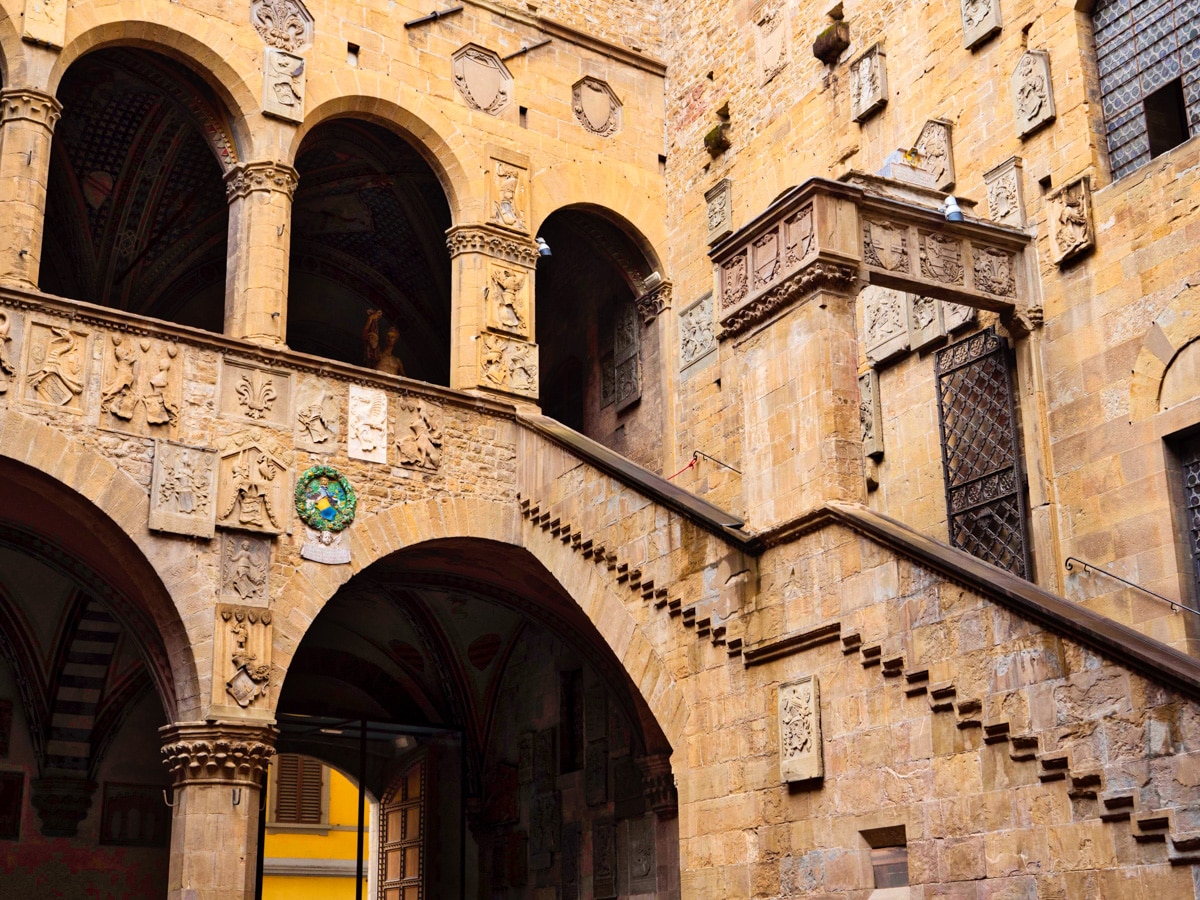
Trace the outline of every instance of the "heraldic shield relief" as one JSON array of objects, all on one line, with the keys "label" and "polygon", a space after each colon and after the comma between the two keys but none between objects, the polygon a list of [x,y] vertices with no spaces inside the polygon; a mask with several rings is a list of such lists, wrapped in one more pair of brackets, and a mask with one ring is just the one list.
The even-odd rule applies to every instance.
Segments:
[{"label": "heraldic shield relief", "polygon": [[327,466],[313,466],[304,472],[298,480],[295,492],[297,514],[308,527],[319,532],[338,532],[347,527],[354,519],[357,502],[354,490],[347,480],[334,468]]}]

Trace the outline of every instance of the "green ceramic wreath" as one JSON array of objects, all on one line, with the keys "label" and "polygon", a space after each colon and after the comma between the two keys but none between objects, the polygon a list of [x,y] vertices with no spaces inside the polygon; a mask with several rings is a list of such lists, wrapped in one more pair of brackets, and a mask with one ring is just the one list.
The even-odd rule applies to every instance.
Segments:
[{"label": "green ceramic wreath", "polygon": [[295,490],[295,504],[297,513],[301,520],[312,529],[323,532],[343,530],[354,520],[357,502],[355,491],[345,477],[332,467],[320,465],[308,468],[298,479]]}]

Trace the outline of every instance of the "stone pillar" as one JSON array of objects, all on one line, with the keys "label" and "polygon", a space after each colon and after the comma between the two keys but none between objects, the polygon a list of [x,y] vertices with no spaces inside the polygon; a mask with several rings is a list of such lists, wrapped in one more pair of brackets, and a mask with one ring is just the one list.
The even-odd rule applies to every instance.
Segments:
[{"label": "stone pillar", "polygon": [[174,797],[168,893],[170,900],[252,900],[254,893],[261,786],[278,732],[268,724],[220,721],[179,723],[162,728],[164,763],[170,768],[174,784]]},{"label": "stone pillar", "polygon": [[534,313],[534,280],[538,252],[534,242],[491,224],[455,226],[449,230],[447,242],[452,261],[451,362],[450,387],[461,390],[477,390],[536,401],[538,394],[538,348],[535,342]]},{"label": "stone pillar", "polygon": [[36,290],[40,261],[53,129],[63,109],[54,97],[34,89],[18,88],[0,91],[0,209],[5,210],[6,227],[0,231],[0,285]]},{"label": "stone pillar", "polygon": [[225,312],[225,332],[228,336],[267,346],[280,346],[285,342],[291,229],[291,204],[299,178],[295,169],[283,164],[267,161],[241,163],[225,175],[227,198],[230,205]]}]

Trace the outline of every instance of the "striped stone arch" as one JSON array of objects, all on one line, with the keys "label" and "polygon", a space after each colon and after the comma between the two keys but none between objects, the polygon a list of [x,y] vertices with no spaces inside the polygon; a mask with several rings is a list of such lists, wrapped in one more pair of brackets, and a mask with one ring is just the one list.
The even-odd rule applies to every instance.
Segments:
[{"label": "striped stone arch", "polygon": [[[656,646],[622,601],[629,591],[620,592],[611,572],[589,563],[567,545],[522,518],[516,502],[457,497],[400,504],[372,515],[360,516],[347,532],[352,562],[347,566],[330,566],[304,561],[276,596],[272,662],[286,670],[310,624],[342,585],[359,572],[396,551],[412,548],[424,542],[448,538],[479,538],[522,548],[540,562],[588,617],[636,687],[672,748],[683,747],[688,708],[684,695],[664,662],[662,648]],[[271,691],[275,703],[283,689]]]},{"label": "striped stone arch", "polygon": [[[169,721],[197,717],[200,712],[200,686],[192,648],[199,640],[187,632],[180,610],[211,608],[211,583],[205,581],[190,542],[154,537],[147,530],[149,499],[147,490],[111,461],[74,437],[65,434],[35,418],[10,408],[0,410],[0,470],[43,498],[45,503],[68,522],[70,535],[26,538],[27,551],[77,582],[91,578],[96,595],[105,601],[106,608],[126,625],[142,651],[148,671]],[[71,545],[70,536],[83,537]]]}]

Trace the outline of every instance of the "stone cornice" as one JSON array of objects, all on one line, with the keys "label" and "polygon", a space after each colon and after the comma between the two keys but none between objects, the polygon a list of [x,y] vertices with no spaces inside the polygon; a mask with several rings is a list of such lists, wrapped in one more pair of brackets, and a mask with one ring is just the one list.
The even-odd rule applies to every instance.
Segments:
[{"label": "stone cornice", "polygon": [[36,90],[25,88],[15,88],[0,92],[0,122],[6,123],[15,120],[26,120],[40,125],[49,131],[53,131],[55,125],[61,116],[62,106],[55,97]]},{"label": "stone cornice", "polygon": [[531,240],[515,237],[506,231],[486,224],[480,225],[461,225],[452,227],[447,233],[447,247],[451,257],[468,252],[480,253],[530,268],[535,268],[538,258],[537,245]]},{"label": "stone cornice", "polygon": [[721,319],[722,328],[721,338],[732,337],[743,333],[812,292],[824,290],[845,294],[853,291],[857,278],[857,270],[854,266],[820,260],[815,260]]},{"label": "stone cornice", "polygon": [[222,784],[259,786],[270,759],[275,753],[274,745],[279,733],[272,725],[250,722],[219,721],[178,723],[161,728],[163,758],[171,773],[175,786],[194,784]]},{"label": "stone cornice", "polygon": [[235,200],[257,191],[275,191],[286,194],[290,200],[294,195],[299,179],[297,171],[288,165],[271,161],[242,163],[232,168],[224,177],[226,187],[227,201],[231,203]]}]

